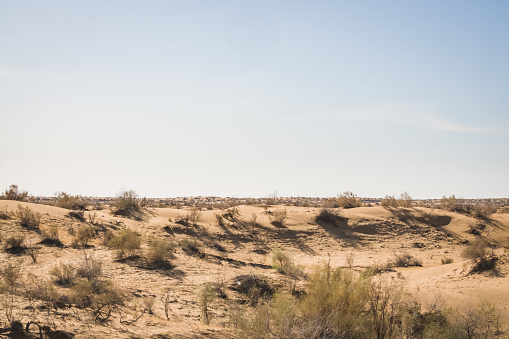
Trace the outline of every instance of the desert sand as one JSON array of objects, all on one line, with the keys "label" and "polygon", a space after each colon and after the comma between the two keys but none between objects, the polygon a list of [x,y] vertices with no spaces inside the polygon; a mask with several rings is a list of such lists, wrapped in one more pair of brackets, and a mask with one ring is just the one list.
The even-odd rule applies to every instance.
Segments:
[{"label": "desert sand", "polygon": [[[235,291],[225,288],[226,298],[218,298],[210,306],[210,325],[203,325],[201,310],[197,302],[197,288],[204,282],[220,283],[227,286],[235,282],[235,277],[244,274],[253,274],[264,277],[274,286],[285,289],[305,287],[305,279],[293,280],[271,268],[271,251],[277,247],[286,251],[305,272],[317,265],[328,261],[334,266],[347,266],[347,255],[353,258],[353,268],[359,271],[369,266],[379,264],[384,265],[394,257],[394,253],[408,253],[422,261],[422,267],[397,267],[390,271],[382,273],[391,279],[401,281],[405,289],[424,305],[438,298],[448,307],[463,309],[487,300],[504,313],[504,326],[509,326],[509,281],[506,276],[508,269],[506,248],[509,237],[509,214],[495,214],[488,220],[481,221],[466,215],[422,207],[387,209],[377,206],[340,210],[343,217],[337,225],[315,222],[319,208],[284,206],[289,215],[283,225],[272,225],[268,213],[283,206],[239,206],[240,216],[238,222],[226,222],[224,226],[217,225],[215,215],[221,210],[203,210],[197,225],[182,225],[175,222],[178,217],[186,214],[187,209],[156,208],[142,221],[112,216],[108,210],[86,211],[82,221],[68,216],[69,210],[45,205],[3,200],[0,204],[0,209],[14,210],[21,204],[42,215],[41,231],[56,225],[63,248],[38,243],[44,238],[41,232],[23,229],[15,219],[0,220],[0,234],[3,240],[14,234],[24,233],[38,255],[35,263],[27,253],[14,254],[0,251],[0,268],[10,263],[20,267],[24,280],[29,273],[35,275],[39,281],[52,279],[50,270],[61,263],[77,263],[86,251],[101,262],[103,275],[130,296],[130,300],[114,311],[105,323],[96,322],[89,309],[73,306],[50,309],[37,300],[33,310],[25,297],[15,296],[13,318],[22,322],[34,321],[52,328],[74,333],[77,338],[192,338],[196,337],[217,338],[235,338],[237,333],[228,323],[228,312],[231,301],[243,298]],[[115,251],[103,245],[102,238],[106,230],[130,228],[142,236],[141,254],[146,247],[148,240],[154,238],[166,239],[176,243],[185,238],[193,238],[201,244],[206,256],[202,258],[187,255],[177,245],[170,268],[147,268],[136,260],[122,261],[116,260]],[[469,273],[470,262],[462,257],[462,250],[478,237],[482,237],[497,245],[494,251],[500,257],[499,274]],[[86,248],[74,248],[69,230],[88,223],[88,215],[94,213],[96,219],[97,235]],[[483,223],[480,236],[467,233],[471,227]],[[9,325],[2,305],[1,326]],[[451,264],[442,265],[443,258],[453,259]],[[152,302],[151,312],[140,313]],[[169,306],[167,319],[164,305]],[[256,223],[249,222],[256,214]]]}]

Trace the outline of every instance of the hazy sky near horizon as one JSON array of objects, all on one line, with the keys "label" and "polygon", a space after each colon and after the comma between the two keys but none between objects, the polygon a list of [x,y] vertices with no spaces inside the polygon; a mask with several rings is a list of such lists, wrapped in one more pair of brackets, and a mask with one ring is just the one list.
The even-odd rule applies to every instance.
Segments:
[{"label": "hazy sky near horizon", "polygon": [[248,1],[34,1],[0,0],[0,191],[14,183],[34,195],[52,195],[57,191],[92,196],[113,196],[125,187],[147,197],[204,196],[264,197],[277,190],[280,196],[333,196],[348,189],[362,197],[381,197],[406,191],[414,198],[435,198],[454,194],[458,197],[509,197],[509,1]]}]

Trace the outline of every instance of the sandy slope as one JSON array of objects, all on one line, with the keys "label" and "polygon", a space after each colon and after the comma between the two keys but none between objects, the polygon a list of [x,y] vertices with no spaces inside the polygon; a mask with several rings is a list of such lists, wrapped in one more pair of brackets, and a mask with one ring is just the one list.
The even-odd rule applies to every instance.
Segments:
[{"label": "sandy slope", "polygon": [[[74,307],[52,312],[24,309],[28,304],[23,298],[19,298],[14,316],[24,322],[34,319],[46,324],[75,333],[81,338],[111,337],[234,337],[234,331],[227,326],[228,303],[240,295],[227,289],[228,300],[218,299],[212,306],[212,324],[208,326],[200,324],[200,310],[196,298],[197,287],[205,281],[230,283],[240,274],[254,274],[264,276],[276,286],[289,287],[294,282],[271,269],[270,253],[275,248],[281,248],[290,253],[296,262],[307,270],[325,261],[330,261],[332,265],[346,265],[346,254],[354,254],[354,267],[359,270],[374,264],[383,264],[392,259],[395,253],[407,252],[422,260],[423,267],[400,268],[386,275],[403,282],[408,291],[425,303],[438,295],[450,306],[462,308],[487,299],[509,314],[509,281],[505,276],[489,277],[481,274],[467,275],[468,263],[460,256],[466,241],[474,241],[476,236],[467,233],[469,227],[485,223],[482,236],[500,245],[506,245],[509,234],[509,214],[497,214],[489,221],[481,221],[459,214],[421,208],[389,210],[378,207],[363,207],[342,211],[343,219],[336,225],[317,223],[314,219],[319,210],[314,208],[286,206],[288,219],[283,226],[273,226],[270,221],[270,212],[282,207],[240,206],[241,222],[218,226],[214,220],[218,210],[202,211],[202,217],[197,226],[182,226],[174,222],[177,217],[186,214],[188,210],[156,208],[144,222],[114,217],[106,211],[86,212],[85,217],[93,213],[103,229],[131,228],[142,234],[144,249],[149,238],[158,237],[177,242],[188,236],[199,241],[208,255],[207,259],[191,257],[178,250],[171,270],[151,270],[134,263],[116,261],[114,252],[101,244],[101,239],[94,239],[88,251],[103,262],[104,275],[126,291],[133,298],[105,325],[95,323],[87,310]],[[23,268],[25,274],[30,272],[42,279],[50,279],[50,269],[60,263],[77,263],[85,250],[70,247],[73,238],[68,231],[86,223],[67,217],[68,210],[49,206],[21,203],[42,215],[41,230],[56,224],[59,228],[60,239],[67,247],[61,248],[38,245],[38,258],[35,264],[29,256],[0,253],[0,267],[13,262]],[[145,314],[137,321],[129,325],[120,321],[136,317],[135,306],[154,298],[153,314]],[[0,234],[4,238],[22,230],[14,220],[0,220]],[[167,292],[170,298],[170,320],[166,320],[163,302]],[[18,202],[0,201],[0,209],[16,210]],[[500,246],[497,250],[503,261],[501,268],[502,275],[507,272],[506,254]],[[28,236],[34,244],[41,240],[41,234],[30,232]],[[453,264],[441,265],[441,258],[453,258]],[[251,224],[252,216],[256,214],[256,225]],[[5,316],[0,313],[0,319],[5,323]],[[305,282],[301,280],[298,285],[303,286]]]}]

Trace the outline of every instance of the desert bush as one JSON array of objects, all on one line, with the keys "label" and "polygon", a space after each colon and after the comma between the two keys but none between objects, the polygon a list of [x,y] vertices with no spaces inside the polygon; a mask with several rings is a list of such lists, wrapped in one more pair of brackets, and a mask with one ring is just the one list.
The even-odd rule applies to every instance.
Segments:
[{"label": "desert bush", "polygon": [[441,259],[441,264],[444,265],[453,263],[454,260],[451,258],[445,257]]},{"label": "desert bush", "polygon": [[158,239],[151,239],[148,245],[149,245],[146,256],[148,261],[153,264],[159,267],[166,267],[170,265],[169,260],[175,257],[174,256],[173,252],[175,248],[175,244],[164,240]]},{"label": "desert bush", "polygon": [[287,210],[284,208],[280,208],[272,211],[269,217],[271,221],[272,224],[276,226],[283,226],[285,222],[287,219]]},{"label": "desert bush", "polygon": [[141,238],[139,234],[130,229],[123,229],[115,233],[109,232],[105,235],[104,242],[106,246],[117,250],[117,259],[130,259],[134,258],[138,255],[138,251],[141,245]]},{"label": "desert bush", "polygon": [[394,252],[394,256],[393,260],[389,262],[389,265],[395,267],[399,267],[418,266],[422,266],[422,260],[416,258],[409,254],[410,253],[404,252],[402,253]]},{"label": "desert bush", "polygon": [[69,194],[65,192],[57,192],[56,194],[55,192],[56,199],[55,206],[66,209],[73,210],[82,210],[86,209],[87,202],[84,198],[78,195],[74,196]]},{"label": "desert bush", "polygon": [[95,283],[99,281],[102,275],[102,262],[94,257],[91,252],[83,251],[83,256],[78,262],[76,269],[77,276],[84,278],[93,283]]},{"label": "desert bush", "polygon": [[2,220],[6,220],[11,219],[11,213],[8,211],[7,206],[4,206],[4,208],[0,209],[0,219]]},{"label": "desert bush", "polygon": [[337,198],[337,206],[345,209],[359,207],[362,205],[362,200],[359,198],[353,193],[349,191],[339,194]]},{"label": "desert bush", "polygon": [[71,301],[79,307],[86,307],[90,308],[96,321],[101,322],[108,321],[115,306],[123,304],[127,298],[126,294],[114,284],[110,281],[101,281],[94,283],[87,280],[83,280],[75,283],[71,289]]},{"label": "desert bush", "polygon": [[397,208],[398,206],[398,201],[394,196],[390,196],[386,195],[380,202],[380,206],[384,207],[385,208]]},{"label": "desert bush", "polygon": [[241,275],[235,277],[232,282],[229,286],[229,288],[240,293],[249,298],[250,304],[255,306],[260,298],[268,299],[274,294],[275,290],[264,277],[251,274],[247,274]]},{"label": "desert bush", "polygon": [[478,239],[470,245],[464,249],[463,253],[463,257],[470,260],[473,265],[470,272],[477,272],[491,270],[495,270],[499,258],[495,256],[487,241],[483,239]]},{"label": "desert bush", "polygon": [[406,191],[400,195],[400,197],[397,202],[398,206],[399,207],[408,208],[412,207],[412,199],[409,194]]},{"label": "desert bush", "polygon": [[89,225],[84,225],[80,227],[79,227],[75,233],[74,243],[73,244],[75,247],[80,246],[85,247],[88,245],[89,241],[93,239],[95,236],[95,232],[93,228]]},{"label": "desert bush", "polygon": [[476,218],[485,219],[489,219],[492,215],[493,214],[497,212],[497,208],[495,205],[489,204],[487,205],[474,205],[472,208],[471,214]]},{"label": "desert bush", "polygon": [[38,229],[40,224],[41,220],[40,214],[38,212],[34,212],[28,207],[24,207],[20,205],[18,205],[17,209],[14,213],[15,217],[19,220],[19,224],[23,227],[27,228],[28,229]]},{"label": "desert bush", "polygon": [[191,208],[187,213],[189,214],[187,214],[189,222],[192,225],[196,225],[201,218],[202,213],[201,212],[199,208],[195,207],[193,208]]},{"label": "desert bush", "polygon": [[301,269],[295,265],[289,254],[278,248],[277,248],[272,251],[272,267],[280,273],[288,275],[297,278],[303,274]]},{"label": "desert bush", "polygon": [[4,241],[4,250],[9,253],[14,254],[20,253],[25,251],[26,247],[25,246],[25,235],[21,234],[17,234],[7,237]]},{"label": "desert bush", "polygon": [[141,199],[136,193],[135,191],[131,190],[128,191],[124,190],[118,194],[116,199],[110,207],[111,214],[117,216],[121,216],[138,220],[143,219],[148,210],[148,202],[146,198]]},{"label": "desert bush", "polygon": [[240,217],[240,211],[237,205],[234,205],[230,207],[224,210],[223,209],[222,216],[223,218],[232,222],[236,220]]},{"label": "desert bush", "polygon": [[51,275],[54,276],[54,283],[61,286],[68,287],[73,285],[75,281],[77,272],[75,267],[71,264],[60,264],[52,268],[50,272]]},{"label": "desert bush", "polygon": [[201,309],[202,315],[202,321],[205,325],[209,325],[210,321],[210,318],[208,310],[209,305],[217,298],[217,294],[215,289],[212,283],[206,282],[200,286],[197,292],[197,297],[198,303]]},{"label": "desert bush", "polygon": [[21,273],[21,269],[12,263],[9,263],[0,269],[1,281],[2,282],[1,287],[1,293],[15,293],[19,286],[22,277]]},{"label": "desert bush", "polygon": [[200,258],[205,258],[206,256],[202,249],[201,245],[195,240],[194,239],[190,240],[189,238],[183,238],[179,243],[180,246],[184,253],[188,255]]},{"label": "desert bush", "polygon": [[320,210],[318,214],[316,215],[315,220],[317,222],[323,222],[333,224],[337,224],[338,219],[342,218],[342,217],[339,211],[335,208],[325,207],[325,206],[320,209]]},{"label": "desert bush", "polygon": [[28,192],[26,191],[20,191],[17,185],[10,185],[10,187],[4,191],[4,193],[0,196],[0,200],[9,200],[22,201],[26,201],[28,197]]}]

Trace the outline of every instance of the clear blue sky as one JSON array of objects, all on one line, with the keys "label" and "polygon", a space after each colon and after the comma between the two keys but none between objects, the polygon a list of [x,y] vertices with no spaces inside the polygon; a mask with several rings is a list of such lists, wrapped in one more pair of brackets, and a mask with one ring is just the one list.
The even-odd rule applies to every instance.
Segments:
[{"label": "clear blue sky", "polygon": [[509,1],[64,1],[0,1],[0,191],[15,183],[35,195],[53,195],[55,191],[94,196],[114,196],[121,188],[133,189],[143,196],[162,197],[202,195],[263,197],[277,190],[281,196],[333,196],[348,189],[364,197],[376,197],[408,191],[413,198],[437,197],[454,194],[458,197],[509,197]]}]

